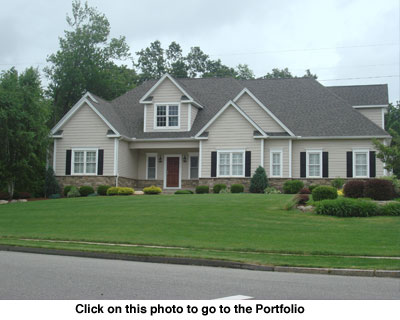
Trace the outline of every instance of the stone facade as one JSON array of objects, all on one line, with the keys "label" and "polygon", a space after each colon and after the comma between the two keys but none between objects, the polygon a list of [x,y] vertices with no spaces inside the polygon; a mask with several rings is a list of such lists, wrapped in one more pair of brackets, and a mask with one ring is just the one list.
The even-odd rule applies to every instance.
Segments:
[{"label": "stone facade", "polygon": [[[283,189],[283,185],[286,181],[291,180],[299,180],[303,182],[305,187],[307,187],[314,184],[314,185],[318,185],[331,186],[331,182],[337,178],[317,178],[311,179],[297,178],[299,179],[294,178],[290,179],[286,178],[268,178],[269,186],[273,187],[282,191]],[[342,178],[345,182],[345,183],[349,181],[356,180],[361,180],[366,181],[369,179],[357,179],[353,178],[349,179]]]},{"label": "stone facade", "polygon": [[56,177],[59,183],[61,188],[63,188],[68,185],[71,185],[79,187],[82,186],[91,186],[95,189],[100,185],[104,185],[115,186],[116,182],[116,177],[114,176],[82,176],[72,175],[70,176],[58,176]]},{"label": "stone facade", "polygon": [[137,180],[135,179],[123,177],[119,176],[121,177],[118,177],[118,186],[120,187],[124,187],[137,188]]},{"label": "stone facade", "polygon": [[212,189],[215,184],[226,184],[229,189],[232,184],[240,184],[244,185],[244,191],[247,192],[249,191],[250,183],[251,178],[200,178],[199,181],[199,185],[207,185]]}]

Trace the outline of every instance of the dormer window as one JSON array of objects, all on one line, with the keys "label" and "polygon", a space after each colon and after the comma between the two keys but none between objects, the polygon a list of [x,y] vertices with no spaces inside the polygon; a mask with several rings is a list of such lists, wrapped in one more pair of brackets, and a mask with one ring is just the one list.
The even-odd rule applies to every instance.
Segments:
[{"label": "dormer window", "polygon": [[179,128],[179,104],[159,104],[155,105],[156,110],[155,114],[156,116],[155,123],[155,127],[158,128]]}]

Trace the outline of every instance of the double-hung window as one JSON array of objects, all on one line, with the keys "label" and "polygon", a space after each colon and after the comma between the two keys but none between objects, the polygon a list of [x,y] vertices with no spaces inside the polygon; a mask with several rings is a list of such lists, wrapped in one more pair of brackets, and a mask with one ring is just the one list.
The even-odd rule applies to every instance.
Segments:
[{"label": "double-hung window", "polygon": [[270,153],[270,175],[273,177],[282,177],[282,150],[271,150]]},{"label": "double-hung window", "polygon": [[161,105],[156,105],[156,117],[155,122],[156,128],[179,128],[179,105],[177,104],[170,104],[172,105],[164,104],[159,104]]},{"label": "double-hung window", "polygon": [[74,150],[73,151],[73,174],[77,174],[94,175],[97,173],[97,149],[86,150],[80,149],[76,149]]},{"label": "double-hung window", "polygon": [[235,176],[237,177],[244,176],[244,162],[245,160],[244,151],[218,151],[218,176],[222,177],[225,176]]},{"label": "double-hung window", "polygon": [[369,177],[369,150],[354,150],[353,153],[353,158],[354,166],[353,170],[354,174],[354,177],[362,178],[366,178]]},{"label": "double-hung window", "polygon": [[322,176],[322,152],[321,150],[318,150],[314,151],[307,151],[307,177],[312,178],[321,178]]},{"label": "double-hung window", "polygon": [[147,175],[147,179],[152,180],[156,179],[156,175],[157,169],[156,171],[157,159],[157,155],[155,154],[147,154],[147,169],[146,173]]},{"label": "double-hung window", "polygon": [[199,163],[199,157],[200,156],[192,154],[194,155],[189,155],[190,167],[190,179],[198,179]]}]

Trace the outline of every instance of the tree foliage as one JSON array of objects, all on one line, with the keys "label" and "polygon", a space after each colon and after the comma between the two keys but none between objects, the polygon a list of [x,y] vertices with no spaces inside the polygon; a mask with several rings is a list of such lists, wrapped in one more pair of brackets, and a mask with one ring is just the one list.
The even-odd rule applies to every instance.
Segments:
[{"label": "tree foliage", "polygon": [[261,166],[259,166],[256,170],[251,179],[250,184],[250,192],[253,193],[264,193],[265,187],[266,189],[268,185],[268,181],[265,169]]},{"label": "tree foliage", "polygon": [[1,142],[0,155],[0,180],[6,184],[11,198],[16,185],[22,185],[26,188],[36,183],[44,171],[46,159],[46,152],[48,144],[48,137],[49,131],[46,125],[49,115],[49,104],[45,99],[42,91],[39,74],[37,69],[29,68],[20,74],[13,68],[0,74],[0,138]]},{"label": "tree foliage", "polygon": [[[266,79],[274,79],[293,78],[298,78],[297,76],[293,76],[293,75],[289,70],[288,68],[281,69],[277,68],[273,68],[271,72],[272,73],[267,73],[266,75],[261,78]],[[302,77],[303,78],[310,78],[317,79],[317,75],[311,73],[310,69],[307,69]]]},{"label": "tree foliage", "polygon": [[87,3],[83,4],[78,0],[74,0],[72,4],[72,16],[67,16],[67,23],[71,30],[66,30],[63,37],[59,38],[59,50],[55,53],[50,55],[47,60],[51,65],[44,70],[50,80],[49,89],[49,94],[53,100],[55,107],[54,121],[56,121],[70,109],[82,96],[86,91],[90,91],[106,99],[112,99],[122,94],[134,86],[136,81],[136,72],[125,65],[119,66],[115,62],[119,60],[130,60],[129,48],[124,37],[114,38],[109,39],[110,33],[110,24],[105,15],[98,12],[95,8],[89,7]]}]

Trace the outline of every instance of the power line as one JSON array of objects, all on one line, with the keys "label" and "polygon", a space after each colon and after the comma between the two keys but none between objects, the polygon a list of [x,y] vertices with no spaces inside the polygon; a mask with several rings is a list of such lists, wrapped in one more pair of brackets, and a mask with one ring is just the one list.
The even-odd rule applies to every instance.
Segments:
[{"label": "power line", "polygon": [[346,78],[328,79],[316,79],[319,81],[330,81],[345,80],[349,80],[366,79],[382,78],[399,77],[400,75],[387,75],[385,76],[378,76],[362,77]]},{"label": "power line", "polygon": [[246,55],[260,54],[271,53],[278,53],[291,52],[312,51],[316,51],[331,50],[340,49],[361,48],[371,47],[392,46],[397,46],[400,44],[398,43],[383,43],[381,44],[370,44],[360,45],[344,46],[330,47],[312,48],[292,49],[270,50],[254,52],[229,53],[223,54],[212,54],[209,56],[225,56]]}]

